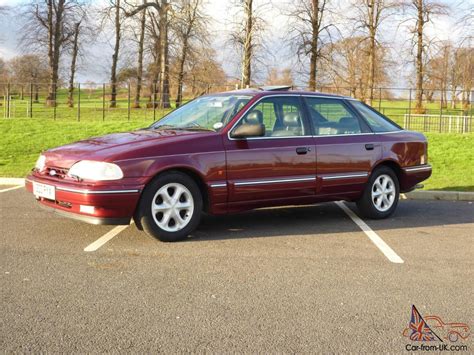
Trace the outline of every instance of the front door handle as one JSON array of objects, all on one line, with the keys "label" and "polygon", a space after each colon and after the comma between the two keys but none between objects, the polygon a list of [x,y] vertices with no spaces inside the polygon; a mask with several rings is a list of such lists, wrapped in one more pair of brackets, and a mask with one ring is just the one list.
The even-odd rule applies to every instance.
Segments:
[{"label": "front door handle", "polygon": [[365,149],[368,150],[374,150],[374,144],[365,144]]},{"label": "front door handle", "polygon": [[296,153],[299,155],[307,154],[308,151],[311,151],[311,148],[305,147],[299,147],[297,148],[296,149]]}]

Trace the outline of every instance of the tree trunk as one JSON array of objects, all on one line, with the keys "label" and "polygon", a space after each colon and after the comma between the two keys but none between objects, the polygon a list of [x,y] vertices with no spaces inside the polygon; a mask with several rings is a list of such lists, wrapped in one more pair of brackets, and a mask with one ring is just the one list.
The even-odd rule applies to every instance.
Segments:
[{"label": "tree trunk", "polygon": [[68,93],[68,107],[72,108],[73,106],[74,108],[74,83],[76,68],[76,64],[78,52],[78,42],[80,27],[81,22],[77,22],[74,26],[74,35],[73,42],[72,55],[70,71],[70,75]]},{"label": "tree trunk", "polygon": [[184,65],[185,65],[188,47],[188,44],[187,37],[184,41],[181,55],[180,57],[178,67],[179,65],[178,80],[178,84],[176,102],[176,107],[179,107],[182,103],[183,80],[184,78]]},{"label": "tree trunk", "polygon": [[54,40],[53,25],[53,0],[47,0],[48,13],[47,17],[48,31],[48,53],[49,75],[49,82],[48,93],[46,101],[47,106],[53,102],[54,94],[53,88],[54,88],[53,70],[54,52],[53,44]]},{"label": "tree trunk", "polygon": [[251,80],[251,69],[252,51],[253,47],[252,43],[253,23],[253,9],[252,11],[253,0],[244,0],[244,11],[246,20],[245,29],[245,35],[243,47],[242,70],[241,86],[244,88],[250,86]]},{"label": "tree trunk", "polygon": [[375,39],[375,29],[372,29],[370,34],[369,55],[369,72],[368,85],[369,87],[368,104],[372,106],[374,95],[375,73],[376,50]]},{"label": "tree trunk", "polygon": [[34,99],[34,103],[39,103],[39,85],[37,84],[35,84],[35,90]]},{"label": "tree trunk", "polygon": [[423,62],[423,29],[424,25],[423,10],[423,0],[417,0],[417,12],[418,10],[417,27],[416,31],[417,33],[417,43],[416,66],[416,86],[415,105],[415,109],[417,113],[423,113],[423,82],[424,73]]},{"label": "tree trunk", "polygon": [[378,8],[376,10],[376,6],[379,7],[375,0],[371,0],[371,1],[368,11],[369,9],[369,68],[368,87],[369,91],[368,96],[368,104],[372,106],[374,95],[375,72],[376,50],[376,25],[377,27],[376,19]]},{"label": "tree trunk", "polygon": [[120,0],[116,0],[115,5],[115,41],[114,52],[112,57],[111,78],[111,92],[110,107],[114,109],[117,105],[117,78],[116,76],[117,72],[118,54],[119,56],[121,33],[120,10]]},{"label": "tree trunk", "polygon": [[169,77],[169,54],[168,31],[168,17],[169,5],[167,0],[163,0],[163,4],[159,12],[160,18],[159,22],[160,34],[160,72],[159,107],[162,108],[170,108]]},{"label": "tree trunk", "polygon": [[312,31],[312,36],[310,52],[311,52],[310,57],[310,66],[309,81],[308,85],[310,91],[316,91],[316,78],[317,72],[318,50],[318,46],[319,26],[320,28],[319,19],[319,0],[312,0],[312,17],[311,21]]},{"label": "tree trunk", "polygon": [[143,62],[144,40],[145,36],[146,14],[146,9],[143,9],[140,24],[140,33],[138,51],[138,56],[137,79],[137,85],[133,108],[140,108],[141,89],[142,85],[143,67]]},{"label": "tree trunk", "polygon": [[50,67],[50,83],[48,96],[46,102],[48,106],[57,106],[56,97],[56,92],[58,81],[58,76],[60,53],[63,37],[63,21],[64,9],[66,0],[59,0],[55,6],[52,0],[48,0],[48,23],[49,27],[48,40],[48,55]]}]

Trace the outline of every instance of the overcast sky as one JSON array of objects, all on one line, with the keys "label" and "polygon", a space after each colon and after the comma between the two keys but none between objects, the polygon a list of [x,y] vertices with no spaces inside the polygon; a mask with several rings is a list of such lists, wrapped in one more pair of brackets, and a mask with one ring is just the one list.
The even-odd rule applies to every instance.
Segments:
[{"label": "overcast sky", "polygon": [[[295,57],[285,42],[287,19],[282,13],[288,6],[289,0],[271,0],[271,4],[261,9],[262,16],[267,24],[267,29],[264,36],[265,51],[261,51],[262,60],[258,68],[258,77],[256,81],[263,81],[270,67],[295,67]],[[211,16],[210,30],[213,40],[213,46],[217,52],[218,58],[229,76],[239,76],[239,58],[228,43],[229,32],[231,28],[232,12],[231,0],[208,0],[206,13]],[[111,40],[111,35],[102,35],[100,39],[90,48],[89,59],[83,62],[78,73],[78,80],[83,82],[89,80],[99,82],[108,80],[112,49]],[[445,16],[437,18],[434,26],[430,26],[429,33],[430,37],[440,40],[453,40],[455,43],[460,35],[457,25],[458,17],[474,12],[474,0],[446,0],[443,2],[450,6],[456,16]],[[0,58],[9,59],[25,51],[18,48],[18,33],[21,33],[21,20],[14,16],[8,16],[0,20]],[[385,24],[382,36],[382,40],[396,50],[392,51],[392,55],[409,57],[407,27],[399,27],[396,22]],[[411,70],[407,59],[397,70],[397,77],[393,79],[396,86],[406,84],[406,78]],[[348,6],[349,0],[336,0],[338,4],[338,11],[335,16],[335,21],[340,20],[349,13]],[[15,6],[25,2],[14,0],[0,0],[0,5]],[[339,24],[338,28],[344,34],[349,34],[353,28]],[[264,2],[268,4],[268,0],[256,0],[256,4]],[[297,85],[305,79],[301,77],[297,77]],[[91,1],[98,5],[103,0]],[[126,61],[126,48],[122,60]]]}]

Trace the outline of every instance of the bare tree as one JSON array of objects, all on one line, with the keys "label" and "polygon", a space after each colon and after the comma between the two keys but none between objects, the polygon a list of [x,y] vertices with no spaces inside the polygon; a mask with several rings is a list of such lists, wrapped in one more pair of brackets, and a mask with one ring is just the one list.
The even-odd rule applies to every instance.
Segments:
[{"label": "bare tree", "polygon": [[[471,97],[474,86],[474,47],[470,46],[468,41],[466,47],[460,47],[455,50],[454,57],[454,63],[452,69],[452,86],[460,90],[461,90],[461,97],[463,109],[468,110],[470,105],[472,111],[472,106]],[[456,105],[454,101],[452,105]]]},{"label": "bare tree", "polygon": [[75,23],[73,33],[74,33],[72,43],[72,48],[71,61],[70,72],[68,92],[68,107],[74,107],[74,90],[76,67],[77,59],[79,48],[79,35],[82,21],[80,21]]},{"label": "bare tree", "polygon": [[[323,70],[329,77],[329,83],[336,91],[346,95],[348,94],[362,100],[366,100],[368,91],[368,80],[370,68],[367,58],[367,54],[369,45],[364,37],[357,36],[355,37],[348,37],[336,42],[327,48],[328,53],[324,55],[328,56],[329,60],[324,62]],[[388,50],[379,44],[376,53],[376,62],[380,64],[376,68],[374,82],[380,85],[386,85],[389,81],[388,71],[390,63],[386,58]]]},{"label": "bare tree", "polygon": [[141,90],[142,87],[143,71],[144,45],[146,28],[146,24],[147,12],[145,8],[141,12],[139,33],[138,48],[138,55],[137,62],[138,64],[136,74],[137,81],[135,97],[133,107],[136,108],[140,108]]},{"label": "bare tree", "polygon": [[155,0],[150,2],[144,0],[143,4],[133,7],[132,11],[127,11],[126,14],[128,17],[133,16],[139,13],[143,10],[150,8],[156,10],[158,14],[158,19],[159,45],[157,58],[159,62],[159,107],[164,108],[170,108],[169,70],[169,27],[170,23],[169,18],[169,14],[171,6],[168,0]]},{"label": "bare tree", "polygon": [[[439,93],[441,107],[446,108],[447,106],[447,94],[449,86],[455,85],[453,81],[452,72],[450,68],[454,69],[453,62],[453,48],[452,44],[448,42],[449,43],[443,43],[440,48],[437,55],[433,56],[425,66],[424,85],[425,96],[430,102],[438,90]],[[455,97],[455,90],[454,95]]]},{"label": "bare tree", "polygon": [[389,17],[397,13],[397,11],[403,6],[403,2],[400,0],[354,0],[352,3],[351,12],[355,13],[352,19],[356,24],[356,28],[360,30],[364,33],[364,40],[368,40],[367,54],[369,66],[368,66],[367,89],[368,87],[367,100],[371,105],[374,98],[375,81],[377,63],[377,54],[376,52],[379,47],[379,33],[383,22]]},{"label": "bare tree", "polygon": [[415,63],[416,73],[416,83],[415,110],[418,112],[423,112],[423,84],[425,76],[424,60],[424,56],[426,52],[427,45],[426,36],[426,29],[428,24],[433,21],[434,16],[447,14],[447,6],[433,0],[410,0],[410,8],[414,13],[415,24],[411,30],[413,34],[413,40],[416,45]]},{"label": "bare tree", "polygon": [[241,83],[242,87],[250,85],[251,79],[251,68],[252,52],[253,48],[252,44],[253,26],[253,0],[243,0],[243,4],[245,20],[244,33],[242,40],[243,49],[242,64],[242,74]]},{"label": "bare tree", "polygon": [[[9,7],[5,6],[0,6],[0,19],[4,17],[6,17],[7,14],[9,10]],[[3,38],[0,34],[0,43],[4,42],[3,41]]]},{"label": "bare tree", "polygon": [[110,107],[114,109],[117,105],[117,71],[121,40],[122,32],[121,0],[110,0],[111,4],[110,10],[112,10],[113,16],[113,22],[115,38],[112,58],[111,73],[110,84],[111,88]]},{"label": "bare tree", "polygon": [[241,80],[240,85],[244,88],[250,86],[254,75],[253,71],[257,60],[257,51],[262,45],[262,36],[265,23],[260,14],[268,3],[262,2],[257,8],[255,0],[234,0],[233,5],[238,12],[234,17],[233,26],[234,28],[230,35],[230,42],[237,50],[241,56]]},{"label": "bare tree", "polygon": [[284,69],[280,71],[276,68],[271,68],[269,71],[268,76],[265,82],[266,85],[287,85],[292,86],[294,83],[291,68],[284,68]]},{"label": "bare tree", "polygon": [[328,10],[327,6],[330,0],[297,0],[291,3],[291,10],[287,14],[290,19],[290,27],[289,29],[291,46],[295,48],[299,59],[309,57],[309,77],[308,84],[309,90],[316,91],[317,73],[319,62],[322,56],[322,47],[326,44],[322,34],[326,33],[330,43],[331,36],[330,29],[334,24],[325,23]]},{"label": "bare tree", "polygon": [[175,15],[172,22],[172,26],[179,45],[177,60],[177,87],[176,106],[178,107],[182,104],[183,96],[183,84],[185,73],[185,66],[190,55],[195,54],[195,47],[199,44],[208,46],[206,26],[207,19],[202,12],[203,0],[179,0],[178,7],[174,12]]},{"label": "bare tree", "polygon": [[31,87],[33,96],[32,99],[35,102],[39,102],[39,88],[40,84],[48,80],[48,65],[39,55],[31,54],[19,56],[12,59],[8,62],[8,65],[11,70],[12,80],[23,87],[31,84]]},{"label": "bare tree", "polygon": [[37,0],[27,5],[25,13],[26,21],[25,31],[22,40],[24,47],[40,49],[46,44],[47,50],[48,62],[50,74],[48,94],[46,104],[52,106],[56,105],[56,89],[59,77],[59,67],[60,59],[64,45],[73,36],[71,28],[71,23],[69,19],[73,18],[79,4],[79,0]]},{"label": "bare tree", "polygon": [[189,82],[189,88],[191,96],[196,97],[210,91],[211,88],[217,91],[222,91],[226,90],[226,84],[227,78],[221,64],[215,60],[216,54],[214,50],[206,46],[206,47],[197,48],[196,51],[201,54],[190,57],[189,64],[189,70],[187,75]]}]

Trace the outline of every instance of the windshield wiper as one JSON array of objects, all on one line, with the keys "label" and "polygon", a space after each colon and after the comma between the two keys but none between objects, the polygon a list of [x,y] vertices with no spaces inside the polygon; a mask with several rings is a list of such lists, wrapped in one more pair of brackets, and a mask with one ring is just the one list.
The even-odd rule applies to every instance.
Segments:
[{"label": "windshield wiper", "polygon": [[167,129],[179,129],[179,128],[172,125],[166,124],[162,125],[159,125],[155,127],[151,128],[154,130]]},{"label": "windshield wiper", "polygon": [[186,126],[177,128],[175,129],[186,130],[190,130],[207,131],[211,131],[215,132],[215,130],[210,128],[205,127],[198,125],[193,125],[191,126]]}]

